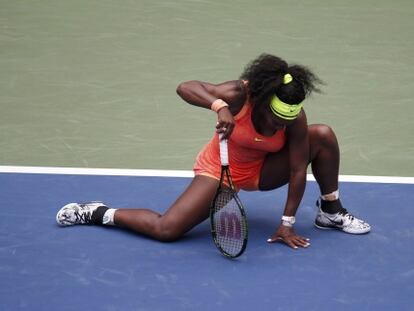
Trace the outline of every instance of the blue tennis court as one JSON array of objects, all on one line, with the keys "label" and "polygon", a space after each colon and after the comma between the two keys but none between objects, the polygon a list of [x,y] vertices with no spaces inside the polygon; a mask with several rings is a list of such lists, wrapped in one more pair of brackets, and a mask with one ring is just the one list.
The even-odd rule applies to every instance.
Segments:
[{"label": "blue tennis court", "polygon": [[[413,3],[406,0],[348,1],[304,1],[140,0],[0,1],[0,311],[31,310],[180,311],[184,310],[359,311],[414,311],[414,165],[413,114],[414,82]],[[319,189],[314,181],[309,181],[297,215],[296,232],[311,239],[310,248],[294,250],[283,244],[267,244],[280,221],[286,197],[286,187],[270,192],[240,192],[247,210],[249,225],[249,241],[246,252],[235,260],[228,260],[219,253],[211,239],[208,220],[198,226],[176,243],[160,243],[118,228],[90,226],[59,227],[54,219],[58,210],[67,203],[101,200],[113,207],[142,207],[164,212],[190,182],[194,159],[216,130],[217,114],[186,104],[175,92],[182,81],[199,80],[215,84],[239,78],[245,66],[261,53],[276,54],[292,64],[305,64],[324,81],[323,94],[315,94],[304,104],[309,124],[325,123],[334,129],[340,145],[340,194],[345,208],[372,225],[372,232],[359,236],[317,229],[313,226]]]},{"label": "blue tennis court", "polygon": [[368,235],[355,236],[333,231],[322,231],[312,226],[316,211],[314,205],[318,192],[316,182],[309,182],[303,202],[298,214],[297,232],[311,238],[311,247],[307,249],[293,250],[282,244],[267,244],[266,240],[274,231],[282,211],[286,188],[268,192],[242,192],[241,197],[247,208],[250,235],[247,251],[238,260],[229,260],[221,256],[210,239],[209,222],[202,223],[177,243],[161,243],[115,228],[84,226],[61,228],[56,225],[54,217],[61,206],[72,201],[102,200],[114,207],[146,207],[163,212],[189,182],[190,178],[130,176],[95,176],[1,173],[0,178],[2,205],[0,212],[0,298],[2,310],[210,310],[214,309],[239,310],[350,310],[412,310],[414,286],[413,216],[411,211],[414,194],[414,184],[341,182],[341,192],[344,203],[354,214],[363,216],[374,228]]}]

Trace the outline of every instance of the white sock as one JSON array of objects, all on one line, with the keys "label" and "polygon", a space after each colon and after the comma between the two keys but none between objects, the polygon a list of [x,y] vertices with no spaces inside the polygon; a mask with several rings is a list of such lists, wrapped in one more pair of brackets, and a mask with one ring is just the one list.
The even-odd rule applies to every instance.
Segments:
[{"label": "white sock", "polygon": [[322,195],[321,194],[321,199],[325,201],[334,201],[338,199],[339,197],[339,190],[337,190],[333,192],[328,194]]},{"label": "white sock", "polygon": [[113,226],[115,225],[114,220],[114,216],[116,209],[112,208],[109,208],[105,213],[103,217],[103,225],[109,225]]}]

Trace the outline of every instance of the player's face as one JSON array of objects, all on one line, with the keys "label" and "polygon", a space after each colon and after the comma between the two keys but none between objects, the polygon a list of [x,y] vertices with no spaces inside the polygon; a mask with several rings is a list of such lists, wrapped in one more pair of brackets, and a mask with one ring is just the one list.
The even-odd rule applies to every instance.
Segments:
[{"label": "player's face", "polygon": [[282,129],[287,126],[293,123],[295,121],[293,120],[286,120],[279,117],[274,114],[269,107],[265,114],[264,113],[265,117],[264,119],[266,126],[270,129],[268,130],[276,131]]}]

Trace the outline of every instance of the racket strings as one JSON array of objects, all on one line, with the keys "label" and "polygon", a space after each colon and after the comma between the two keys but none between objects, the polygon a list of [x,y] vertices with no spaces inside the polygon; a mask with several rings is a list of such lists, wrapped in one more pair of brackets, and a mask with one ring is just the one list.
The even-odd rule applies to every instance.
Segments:
[{"label": "racket strings", "polygon": [[223,190],[217,197],[214,207],[215,208],[214,219],[217,243],[219,244],[223,251],[232,256],[239,254],[243,247],[247,229],[243,220],[243,216],[241,213],[236,201],[233,196],[232,192],[227,190]]}]

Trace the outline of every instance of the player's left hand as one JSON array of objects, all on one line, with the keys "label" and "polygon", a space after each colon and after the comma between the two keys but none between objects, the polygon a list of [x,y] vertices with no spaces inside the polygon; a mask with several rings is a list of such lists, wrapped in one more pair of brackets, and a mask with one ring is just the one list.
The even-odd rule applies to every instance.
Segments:
[{"label": "player's left hand", "polygon": [[279,242],[281,241],[285,243],[289,246],[295,249],[297,249],[300,247],[306,248],[306,247],[310,246],[309,239],[298,235],[295,233],[293,227],[288,227],[281,224],[274,235],[266,241],[269,243]]}]

